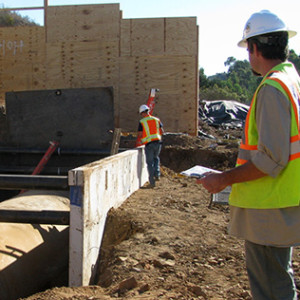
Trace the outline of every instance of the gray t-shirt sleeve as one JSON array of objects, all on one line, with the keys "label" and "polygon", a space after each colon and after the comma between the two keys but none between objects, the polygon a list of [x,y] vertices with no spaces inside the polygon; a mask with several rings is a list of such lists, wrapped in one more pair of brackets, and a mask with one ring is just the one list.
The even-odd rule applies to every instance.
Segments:
[{"label": "gray t-shirt sleeve", "polygon": [[255,166],[263,172],[275,178],[284,168],[288,163],[290,151],[290,130],[291,122],[290,101],[277,89],[271,86],[266,85],[261,88],[257,96],[256,109],[256,120],[259,137],[258,144],[258,150],[251,159]]}]

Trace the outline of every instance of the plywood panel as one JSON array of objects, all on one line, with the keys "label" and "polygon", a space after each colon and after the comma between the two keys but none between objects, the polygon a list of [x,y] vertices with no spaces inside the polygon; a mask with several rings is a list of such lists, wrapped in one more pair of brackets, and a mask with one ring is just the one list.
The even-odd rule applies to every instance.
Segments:
[{"label": "plywood panel", "polygon": [[165,18],[165,24],[166,28],[165,29],[166,35],[165,46],[165,50],[166,54],[173,55],[197,55],[198,51],[198,30],[196,22],[196,18],[192,17],[187,18]]},{"label": "plywood panel", "polygon": [[[183,132],[191,134],[196,134],[195,119],[195,108],[189,109],[186,105],[186,99],[180,94],[176,94],[168,95],[159,93],[153,114],[161,119],[162,122],[166,131],[173,132]],[[146,92],[144,95],[120,94],[120,104],[121,108],[120,123],[120,127],[126,131],[137,131],[138,123],[140,116],[138,112],[139,105],[146,103],[147,97]]]},{"label": "plywood panel", "polygon": [[66,41],[64,40],[83,41],[106,40],[118,40],[120,35],[120,15],[119,4],[103,4],[99,5],[85,5],[48,7],[47,12],[48,12],[47,19],[47,39],[49,42]]},{"label": "plywood panel", "polygon": [[160,88],[159,101],[156,107],[156,111],[158,111],[162,119],[165,118],[166,122],[165,127],[167,131],[172,131],[176,132],[180,131],[195,134],[196,130],[197,92],[196,86],[197,82],[197,62],[195,57],[189,56],[143,56],[141,57],[124,57],[120,59],[120,126],[133,129],[135,128],[136,113],[138,106],[146,102],[150,88]]},{"label": "plywood panel", "polygon": [[77,37],[81,40],[95,40],[95,38],[99,40],[118,40],[120,36],[120,15],[119,4],[104,4],[102,5],[92,5],[76,6],[76,11],[75,11],[77,18],[76,26],[77,32]]},{"label": "plywood panel", "polygon": [[177,94],[169,95],[159,94],[159,99],[158,99],[155,107],[154,114],[160,118],[163,124],[165,131],[172,132],[187,132],[186,120],[184,120],[181,125],[182,113],[180,113],[183,102],[181,95]]},{"label": "plywood panel", "polygon": [[183,132],[191,134],[196,134],[195,119],[196,111],[196,107],[187,103],[189,99],[185,95],[179,94],[175,95],[163,95],[163,94],[159,96],[158,103],[156,104],[155,111],[156,115],[160,117],[163,123],[166,130],[172,132]]},{"label": "plywood panel", "polygon": [[145,91],[144,93],[139,95],[131,94],[124,94],[120,93],[119,99],[120,103],[120,127],[121,127],[123,131],[137,131],[138,127],[138,124],[140,117],[138,110],[139,106],[147,102],[147,99],[149,91]]},{"label": "plywood panel", "polygon": [[72,50],[72,46],[67,46],[67,43],[47,43],[46,54],[46,60],[47,70],[46,74],[47,82],[47,86],[49,89],[60,88],[71,88],[70,78],[67,77],[73,70],[72,66],[70,62],[70,55],[69,55]]},{"label": "plywood panel", "polygon": [[46,73],[47,67],[46,69],[45,63],[38,63],[38,62],[32,64],[32,72],[31,70],[32,78],[32,89],[34,90],[38,90],[47,89]]},{"label": "plywood panel", "polygon": [[105,43],[97,42],[66,42],[62,43],[47,43],[47,65],[49,66],[47,72],[48,83],[50,88],[56,88],[65,85],[68,87],[84,87],[107,86],[118,85],[118,61],[116,56],[118,52],[118,43],[110,42]]},{"label": "plywood panel", "polygon": [[14,27],[12,28],[1,28],[0,33],[0,57],[6,58],[3,61],[16,60],[20,61],[23,60],[27,62],[30,61],[34,62],[39,61],[39,62],[44,60],[45,55],[44,51],[45,47],[45,35],[44,28],[40,27]]},{"label": "plywood panel", "polygon": [[120,55],[123,56],[131,56],[131,20],[129,19],[124,19],[126,20],[121,20],[120,39]]},{"label": "plywood panel", "polygon": [[164,53],[164,18],[159,18],[155,19],[131,19],[131,56],[154,55],[160,55]]},{"label": "plywood panel", "polygon": [[152,55],[158,55],[162,54],[173,55],[197,55],[198,49],[198,29],[195,17],[190,17],[186,18],[168,18],[146,19],[129,19],[121,21],[121,56]]},{"label": "plywood panel", "polygon": [[197,74],[197,63],[195,57],[185,56],[142,56],[140,57],[131,57],[133,58],[123,57],[120,60],[120,86],[121,92],[124,91],[134,90],[136,92],[153,87],[159,88],[165,94],[183,93],[189,91],[194,91],[191,93],[195,93],[195,82]]},{"label": "plywood panel", "polygon": [[[11,68],[9,72],[4,76],[2,78],[3,86],[3,90],[6,91],[16,91],[32,89],[32,78],[30,73],[26,72],[21,72],[21,68]],[[23,65],[22,67],[27,69],[31,69],[31,65],[29,64],[27,65]]]},{"label": "plywood panel", "polygon": [[138,58],[130,57],[123,57],[119,59],[119,72],[120,74],[119,79],[119,83],[120,91],[126,93],[130,91],[134,91],[135,87],[136,76],[137,76],[134,71],[138,69],[138,62],[139,62]]},{"label": "plywood panel", "polygon": [[76,33],[76,29],[74,17],[75,17],[75,6],[48,6],[47,9],[47,42],[52,42],[63,41],[74,40]]},{"label": "plywood panel", "polygon": [[40,88],[40,86],[44,86],[44,79],[43,72],[39,71],[44,69],[45,53],[45,33],[44,28],[35,26],[33,27],[23,27],[1,28],[0,33],[0,79],[2,83],[1,90],[4,92],[13,90],[16,91]]},{"label": "plywood panel", "polygon": [[144,94],[146,90],[147,92],[153,86],[154,82],[149,82],[148,65],[149,58],[144,56],[140,57],[123,57],[119,59],[120,63],[119,65],[120,71],[120,80],[119,84],[121,93],[133,93],[136,95]]}]

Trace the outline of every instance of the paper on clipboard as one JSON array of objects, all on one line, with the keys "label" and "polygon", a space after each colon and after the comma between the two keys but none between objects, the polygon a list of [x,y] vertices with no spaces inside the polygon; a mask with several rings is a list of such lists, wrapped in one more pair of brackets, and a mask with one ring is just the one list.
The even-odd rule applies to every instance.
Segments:
[{"label": "paper on clipboard", "polygon": [[220,173],[220,171],[205,167],[198,165],[195,166],[187,170],[181,172],[180,174],[190,177],[199,178],[203,177],[204,174],[208,172]]},{"label": "paper on clipboard", "polygon": [[[220,171],[205,167],[197,165],[187,170],[181,172],[180,174],[190,177],[192,177],[200,179],[205,173],[209,172],[220,173]],[[231,187],[229,186],[219,193],[215,194],[212,195],[212,199],[210,205],[213,203],[222,204],[228,204],[228,201],[229,195],[231,191]]]}]

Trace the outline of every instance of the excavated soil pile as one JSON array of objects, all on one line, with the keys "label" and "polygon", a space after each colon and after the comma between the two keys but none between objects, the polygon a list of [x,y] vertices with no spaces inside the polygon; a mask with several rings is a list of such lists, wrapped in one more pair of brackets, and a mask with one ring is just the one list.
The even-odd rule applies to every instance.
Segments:
[{"label": "excavated soil pile", "polygon": [[[111,210],[108,216],[101,252],[98,281],[97,285],[77,288],[56,287],[26,298],[31,300],[103,299],[211,299],[218,300],[251,299],[244,263],[243,242],[227,235],[228,213],[228,205],[209,205],[211,196],[191,179],[180,176],[178,172],[198,164],[217,169],[225,169],[233,165],[237,152],[237,141],[241,131],[223,130],[208,128],[217,139],[205,139],[183,135],[170,134],[166,136],[161,157],[162,163],[162,176],[155,189],[141,189],[136,192],[117,210]],[[297,247],[294,252],[294,269],[298,280],[300,273],[300,252]]]}]

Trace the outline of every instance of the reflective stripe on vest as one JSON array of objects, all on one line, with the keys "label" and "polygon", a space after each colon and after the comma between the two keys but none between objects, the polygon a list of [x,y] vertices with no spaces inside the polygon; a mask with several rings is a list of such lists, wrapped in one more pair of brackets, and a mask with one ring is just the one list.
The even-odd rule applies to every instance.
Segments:
[{"label": "reflective stripe on vest", "polygon": [[251,105],[246,118],[244,134],[244,138],[240,146],[237,162],[237,166],[243,164],[250,160],[253,155],[258,151],[258,133],[256,125],[255,108],[258,90],[264,85],[271,85],[283,93],[290,102],[291,106],[291,128],[290,149],[289,162],[282,172],[275,178],[268,176],[263,177],[259,179],[233,185],[229,203],[235,206],[247,208],[279,208],[295,206],[299,205],[300,199],[300,190],[298,187],[300,180],[300,150],[299,119],[299,103],[300,79],[294,67],[291,63],[283,63],[277,66],[266,75],[254,94]]},{"label": "reflective stripe on vest", "polygon": [[141,123],[143,128],[143,132],[141,140],[142,144],[146,144],[153,141],[161,140],[160,129],[160,120],[157,118],[152,116],[148,116],[140,120]]}]

